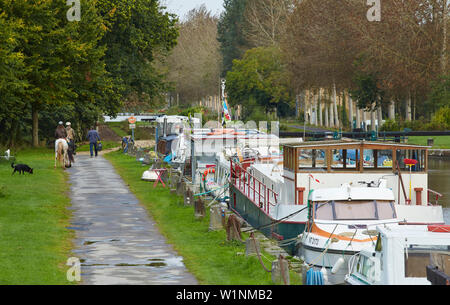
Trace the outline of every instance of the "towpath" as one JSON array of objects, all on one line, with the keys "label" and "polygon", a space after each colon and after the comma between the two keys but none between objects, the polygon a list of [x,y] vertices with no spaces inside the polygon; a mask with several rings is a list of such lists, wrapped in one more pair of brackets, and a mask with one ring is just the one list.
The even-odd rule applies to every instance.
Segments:
[{"label": "towpath", "polygon": [[120,284],[193,285],[197,284],[196,279],[188,272],[183,263],[182,257],[178,256],[158,231],[156,225],[108,161],[101,156],[94,158],[77,154],[76,161],[73,167],[67,170],[70,176],[73,217],[70,229],[76,231],[75,248],[72,255],[81,260],[81,270],[82,284]]}]

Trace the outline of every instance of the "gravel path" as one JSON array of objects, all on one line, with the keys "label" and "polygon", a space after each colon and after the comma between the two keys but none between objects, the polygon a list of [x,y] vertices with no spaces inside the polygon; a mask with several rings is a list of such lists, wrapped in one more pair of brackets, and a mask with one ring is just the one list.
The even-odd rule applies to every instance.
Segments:
[{"label": "gravel path", "polygon": [[83,284],[125,284],[190,285],[197,284],[196,279],[188,272],[183,263],[182,257],[178,256],[158,231],[154,222],[148,215],[146,210],[139,203],[109,162],[101,156],[94,158],[76,155],[76,162],[73,167],[67,170],[70,176],[73,215],[71,227],[76,233],[75,247],[73,256],[79,258],[81,262],[81,275]]}]

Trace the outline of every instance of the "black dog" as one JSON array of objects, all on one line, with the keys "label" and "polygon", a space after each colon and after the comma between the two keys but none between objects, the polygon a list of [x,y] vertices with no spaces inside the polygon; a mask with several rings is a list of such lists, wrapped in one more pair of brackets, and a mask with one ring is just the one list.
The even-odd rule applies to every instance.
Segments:
[{"label": "black dog", "polygon": [[14,165],[14,163],[12,163],[11,166],[14,170],[12,174],[13,175],[17,170],[19,173],[20,174],[24,174],[26,172],[33,174],[33,169],[29,167],[30,166],[24,164],[20,164]]}]

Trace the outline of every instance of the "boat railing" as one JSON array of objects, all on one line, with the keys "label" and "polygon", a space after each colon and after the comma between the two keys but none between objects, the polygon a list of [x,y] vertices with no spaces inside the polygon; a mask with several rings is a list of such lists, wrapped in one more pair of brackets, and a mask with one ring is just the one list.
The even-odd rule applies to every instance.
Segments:
[{"label": "boat railing", "polygon": [[238,189],[259,208],[269,215],[272,207],[276,205],[278,201],[278,194],[247,171],[240,163],[230,160],[231,176],[231,183]]},{"label": "boat railing", "polygon": [[[438,205],[438,202],[441,197],[443,197],[443,195],[437,192],[430,189],[428,189],[427,195],[427,199],[428,205]],[[432,198],[434,198],[435,202],[434,204],[429,200]]]}]

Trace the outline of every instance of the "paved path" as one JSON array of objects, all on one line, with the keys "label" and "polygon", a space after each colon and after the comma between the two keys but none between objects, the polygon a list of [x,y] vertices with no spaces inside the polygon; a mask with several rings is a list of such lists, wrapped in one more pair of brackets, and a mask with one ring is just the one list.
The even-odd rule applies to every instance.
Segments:
[{"label": "paved path", "polygon": [[[184,285],[198,284],[196,280],[187,270],[182,261],[182,257],[178,256],[157,229],[154,221],[150,219],[145,209],[138,202],[137,198],[133,195],[108,161],[101,156],[94,158],[77,155],[76,163],[68,170],[70,176],[73,217],[70,229],[76,230],[76,235],[74,255],[81,260],[81,275],[83,284],[150,284],[165,285],[169,284]],[[149,192],[152,189],[149,183]]]}]

